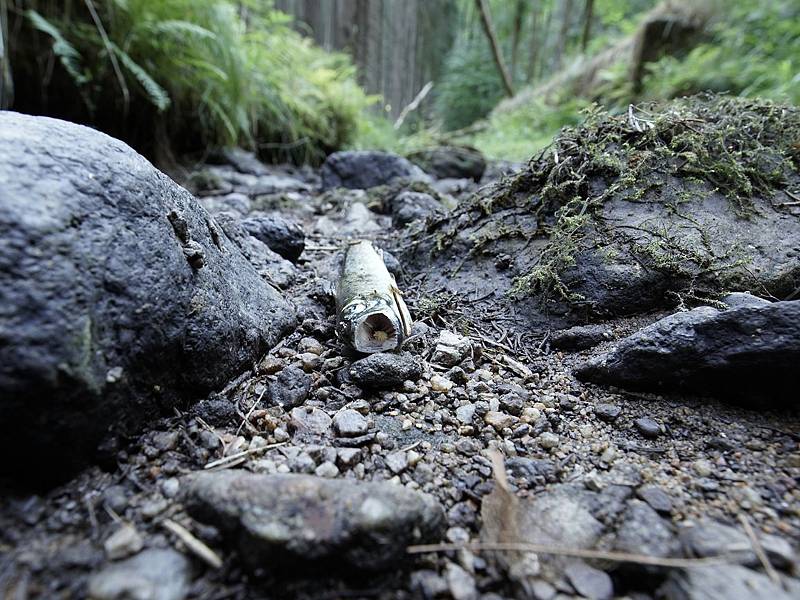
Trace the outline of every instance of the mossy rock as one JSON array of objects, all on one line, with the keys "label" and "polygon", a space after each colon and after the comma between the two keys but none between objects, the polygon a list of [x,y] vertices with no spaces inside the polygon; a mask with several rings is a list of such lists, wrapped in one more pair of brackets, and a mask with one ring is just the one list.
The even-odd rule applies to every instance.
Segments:
[{"label": "mossy rock", "polygon": [[786,298],[800,288],[800,172],[800,109],[762,101],[703,95],[629,110],[619,117],[593,108],[582,126],[563,130],[548,149],[532,159],[523,170],[482,191],[448,215],[417,229],[412,244],[406,243],[405,261],[428,272],[427,287],[484,296],[490,289],[528,316],[526,324],[565,322],[630,314],[695,301],[709,301],[728,291],[745,290],[765,297]]}]

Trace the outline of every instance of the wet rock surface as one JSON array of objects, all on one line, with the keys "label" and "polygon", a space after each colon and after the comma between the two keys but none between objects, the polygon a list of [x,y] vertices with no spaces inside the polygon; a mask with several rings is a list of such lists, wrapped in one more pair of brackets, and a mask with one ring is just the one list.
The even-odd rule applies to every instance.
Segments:
[{"label": "wet rock surface", "polygon": [[739,396],[755,400],[760,396],[791,403],[795,401],[790,391],[797,376],[796,367],[800,362],[800,301],[778,302],[771,303],[754,298],[747,303],[720,311],[711,307],[700,307],[671,315],[633,334],[577,370],[576,375],[585,380],[639,389],[691,389],[696,391]]},{"label": "wet rock surface", "polygon": [[[470,203],[471,186],[442,178],[427,185],[397,181],[377,188],[320,191],[321,177],[312,169],[256,163],[240,155],[200,169],[191,179],[205,185],[196,191],[231,246],[239,248],[267,285],[278,285],[297,308],[298,322],[280,341],[210,393],[196,394],[197,403],[162,412],[106,450],[114,461],[84,470],[62,485],[48,489],[5,489],[0,509],[0,587],[13,597],[87,597],[91,580],[123,564],[131,582],[142,579],[127,562],[145,555],[146,581],[168,582],[178,572],[188,598],[322,597],[537,598],[608,597],[653,598],[751,597],[753,589],[796,597],[800,512],[799,420],[795,409],[764,404],[747,407],[686,389],[664,397],[662,390],[636,391],[577,380],[574,371],[677,309],[604,319],[600,344],[570,351],[553,343],[569,319],[550,311],[539,329],[528,326],[542,316],[539,305],[494,294],[498,273],[511,276],[520,257],[537,249],[538,237],[524,251],[457,254],[447,268],[485,258],[487,269],[460,287],[436,281],[436,262],[410,263],[406,254],[418,240],[410,232],[435,222],[436,214],[399,228],[392,223],[391,200],[403,192],[425,193],[458,213],[457,203]],[[394,267],[416,322],[402,353],[368,359],[348,353],[335,338],[333,290],[338,272],[338,250],[348,239],[369,238],[402,259]],[[306,246],[294,265],[248,233],[240,222],[259,213],[277,214],[302,226]],[[578,548],[606,553],[624,551],[656,560],[732,556],[722,565],[682,569],[569,555]],[[440,524],[427,541],[468,546],[455,550],[406,554],[406,545],[417,541],[415,527],[435,504]],[[479,551],[472,543],[502,540],[541,542],[566,554]],[[721,293],[709,300],[716,313],[775,305],[774,300]],[[481,184],[503,185],[503,170],[528,168],[489,163]],[[755,554],[744,522],[753,529],[777,574],[769,574]],[[497,453],[508,480],[509,502],[498,504]],[[150,561],[148,552],[168,550],[184,557],[188,570],[168,560]],[[358,509],[371,498],[391,498],[392,512],[365,511]],[[179,243],[181,261],[198,260],[193,248],[185,255]],[[365,535],[336,536],[357,526]],[[401,529],[395,518],[415,514]],[[288,567],[277,567],[281,555],[292,558]],[[593,327],[584,317],[568,324]],[[209,361],[201,367],[211,374],[217,366]],[[393,527],[381,530],[381,513]],[[203,478],[202,493],[190,482]],[[24,442],[10,457],[30,449]]]},{"label": "wet rock surface", "polygon": [[237,375],[277,341],[294,322],[293,310],[281,294],[266,284],[195,199],[124,144],[90,129],[60,121],[5,112],[0,115],[0,206],[0,235],[4,241],[0,255],[2,314],[0,447],[6,451],[22,443],[30,446],[18,468],[29,462],[55,470],[60,462],[75,466],[91,456],[111,425],[126,434],[170,405],[197,399]]}]

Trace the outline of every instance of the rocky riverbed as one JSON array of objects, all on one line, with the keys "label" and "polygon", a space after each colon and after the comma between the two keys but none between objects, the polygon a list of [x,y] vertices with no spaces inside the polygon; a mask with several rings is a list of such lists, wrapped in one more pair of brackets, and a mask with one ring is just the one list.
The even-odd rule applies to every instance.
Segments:
[{"label": "rocky riverbed", "polygon": [[[118,141],[76,126],[7,113],[0,116],[0,239],[10,243],[0,251],[2,436],[4,487],[0,518],[0,588],[3,598],[456,598],[792,598],[800,595],[800,419],[796,402],[800,353],[799,300],[800,212],[790,198],[799,190],[796,149],[775,146],[769,186],[751,193],[756,216],[720,214],[726,204],[697,177],[669,172],[668,193],[697,229],[677,227],[673,211],[652,210],[614,189],[604,202],[573,247],[574,260],[539,283],[568,282],[568,294],[516,296],[518,279],[549,263],[546,247],[575,214],[527,207],[556,188],[593,199],[618,183],[595,163],[558,150],[595,133],[578,132],[529,165],[486,164],[477,153],[446,148],[408,160],[383,153],[339,153],[319,169],[267,166],[241,150],[222,152],[180,177],[185,192]],[[355,357],[334,337],[334,288],[343,244],[366,238],[382,249],[415,318],[414,332],[400,353]],[[729,222],[736,248],[749,248],[758,271],[721,250]],[[639,154],[657,151],[638,137],[649,125],[616,123]],[[774,113],[751,105],[732,116],[769,125]],[[596,241],[609,223],[616,252],[599,261]],[[675,258],[699,230],[705,257]],[[534,544],[537,552],[491,551],[492,545]],[[647,239],[619,237],[628,218]],[[696,192],[697,212],[682,193],[684,183]],[[660,246],[650,238],[669,230],[677,233]],[[603,121],[593,131],[619,132]],[[778,227],[781,239],[762,239]],[[699,131],[696,118],[679,117]]]}]

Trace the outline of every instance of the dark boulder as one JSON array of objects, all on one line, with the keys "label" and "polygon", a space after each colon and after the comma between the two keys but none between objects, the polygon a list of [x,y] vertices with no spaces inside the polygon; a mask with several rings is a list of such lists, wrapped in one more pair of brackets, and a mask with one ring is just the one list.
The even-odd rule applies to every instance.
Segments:
[{"label": "dark boulder", "polygon": [[273,251],[291,262],[297,262],[305,247],[305,234],[299,224],[278,214],[259,213],[252,214],[242,221],[241,225],[251,235],[265,244]]},{"label": "dark boulder", "polygon": [[354,189],[365,189],[386,184],[397,179],[403,179],[417,181],[424,181],[429,179],[422,170],[401,156],[385,152],[373,151],[344,151],[330,154],[321,167],[322,185],[323,191],[338,187]]},{"label": "dark boulder", "polygon": [[[478,281],[484,297],[489,292],[514,315],[519,328],[533,330],[550,329],[671,307],[694,297],[716,297],[723,292],[754,290],[768,297],[787,298],[800,287],[800,211],[785,192],[800,185],[795,145],[800,133],[800,109],[756,100],[702,96],[648,107],[648,112],[621,117],[600,113],[579,127],[563,129],[551,147],[514,174],[482,188],[451,211],[414,228],[400,258],[409,269],[428,272],[422,293],[475,294]],[[756,138],[746,133],[753,130],[764,132]]]},{"label": "dark boulder", "polygon": [[476,149],[468,147],[441,146],[412,153],[408,156],[409,160],[437,179],[451,178],[456,179],[471,179],[475,181],[480,181],[486,169],[486,161],[481,152]]},{"label": "dark boulder", "polygon": [[3,462],[38,478],[66,475],[67,470],[96,457],[96,448],[111,426],[119,433],[131,433],[144,421],[177,404],[201,398],[253,363],[295,322],[292,309],[276,290],[263,281],[239,250],[195,199],[126,145],[94,130],[57,120],[2,112],[0,121],[0,273],[0,452],[19,458]]},{"label": "dark boulder", "polygon": [[222,471],[214,473],[199,473],[185,477],[180,487],[185,491],[183,500],[189,514],[198,520],[218,527],[229,544],[237,549],[242,560],[251,570],[272,570],[278,567],[307,574],[309,568],[325,566],[334,569],[374,570],[398,567],[405,556],[407,545],[438,541],[445,523],[444,511],[437,501],[430,496],[385,482],[359,482],[302,475],[260,475],[237,471]]},{"label": "dark boulder", "polygon": [[796,397],[797,367],[800,362],[800,301],[787,301],[720,310],[706,306],[668,316],[620,341],[617,345],[577,369],[576,376],[583,380],[629,388],[657,390],[689,390],[722,395],[732,394],[793,402]]},{"label": "dark boulder", "polygon": [[611,339],[611,334],[607,326],[600,325],[587,325],[583,326],[577,326],[566,329],[553,332],[549,339],[550,344],[552,348],[569,351],[576,350],[584,350],[595,346],[603,342]]}]

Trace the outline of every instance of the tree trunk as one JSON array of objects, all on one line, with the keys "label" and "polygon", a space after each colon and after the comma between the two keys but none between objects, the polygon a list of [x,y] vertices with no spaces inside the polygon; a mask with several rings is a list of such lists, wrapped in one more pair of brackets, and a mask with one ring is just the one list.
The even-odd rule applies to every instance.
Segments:
[{"label": "tree trunk", "polygon": [[593,17],[593,10],[594,0],[586,0],[584,15],[583,31],[581,41],[581,51],[585,53],[587,48],[591,33],[591,29]]},{"label": "tree trunk", "polygon": [[527,5],[525,0],[517,0],[515,8],[512,35],[510,75],[513,82],[517,72],[519,46],[521,31]]},{"label": "tree trunk", "polygon": [[497,40],[495,35],[488,8],[484,0],[475,0],[476,6],[478,10],[483,28],[491,47],[492,53],[506,93],[509,97],[513,97],[514,91],[510,76],[503,60]]},{"label": "tree trunk", "polygon": [[542,10],[541,1],[532,5],[531,14],[531,21],[528,59],[528,63],[526,67],[526,80],[529,84],[536,78],[536,70],[541,42],[539,32],[539,14]]},{"label": "tree trunk", "polygon": [[565,53],[568,39],[572,13],[573,5],[573,0],[564,0],[561,26],[554,53],[553,60],[553,70],[556,71],[561,67],[564,53]]}]

